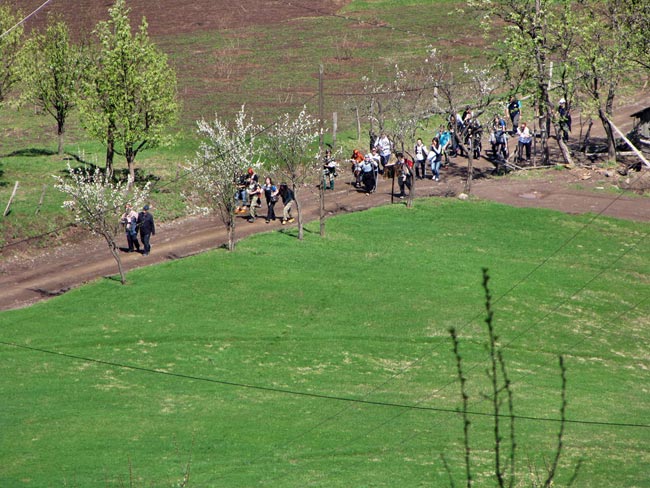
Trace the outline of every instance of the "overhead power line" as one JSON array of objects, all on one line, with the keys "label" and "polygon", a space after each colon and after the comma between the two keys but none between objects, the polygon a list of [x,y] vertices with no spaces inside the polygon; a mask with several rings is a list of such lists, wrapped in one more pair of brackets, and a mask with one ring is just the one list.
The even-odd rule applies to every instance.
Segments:
[{"label": "overhead power line", "polygon": [[36,9],[20,21],[6,31],[4,32],[0,35],[0,39],[4,38],[7,35],[15,29],[21,25],[34,15],[43,8],[49,3],[51,2],[51,0],[47,0]]},{"label": "overhead power line", "polygon": [[[427,411],[458,414],[458,409],[435,407],[368,400],[364,399],[307,392],[302,391],[255,385],[181,373],[177,373],[117,362],[104,360],[30,346],[22,345],[5,341],[0,341],[2,345],[55,356],[63,358],[110,366],[133,371],[166,376],[187,380],[198,381],[226,386],[297,396],[367,405],[413,410]],[[577,419],[565,419],[549,418],[521,415],[499,415],[503,417],[534,421],[559,423],[561,422],[586,425],[643,428],[650,428],[650,424],[611,422]],[[494,413],[474,411],[468,415],[487,417],[494,417]]]}]

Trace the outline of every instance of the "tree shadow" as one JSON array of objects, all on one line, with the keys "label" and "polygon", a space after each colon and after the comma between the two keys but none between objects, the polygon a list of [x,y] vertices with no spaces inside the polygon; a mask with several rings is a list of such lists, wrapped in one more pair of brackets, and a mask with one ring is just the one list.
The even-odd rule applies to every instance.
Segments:
[{"label": "tree shadow", "polygon": [[56,152],[50,150],[39,148],[25,148],[27,149],[22,149],[14,151],[4,157],[30,157],[47,156],[51,156],[56,154]]},{"label": "tree shadow", "polygon": [[297,225],[296,227],[286,228],[282,228],[278,230],[279,233],[287,237],[295,239],[298,239],[298,230]]},{"label": "tree shadow", "polygon": [[[100,167],[93,163],[85,161],[76,155],[70,155],[72,160],[73,159],[80,164],[72,168],[73,174],[79,174],[94,175],[97,170],[99,174],[103,176],[106,174],[106,167]],[[139,168],[135,170],[135,178],[134,183],[140,186],[147,183],[157,183],[160,179],[160,177],[150,173],[146,173]],[[112,181],[115,182],[124,182],[128,181],[129,175],[128,169],[113,170]],[[64,177],[69,177],[68,169],[63,169],[58,172]]]},{"label": "tree shadow", "polygon": [[114,282],[121,283],[121,280],[119,274],[118,275],[114,275],[104,276],[104,279],[108,281],[112,281]]}]

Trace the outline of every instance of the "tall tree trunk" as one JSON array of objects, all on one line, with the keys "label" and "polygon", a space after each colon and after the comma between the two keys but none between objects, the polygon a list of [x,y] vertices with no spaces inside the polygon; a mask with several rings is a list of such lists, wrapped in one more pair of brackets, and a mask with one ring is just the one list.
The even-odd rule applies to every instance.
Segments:
[{"label": "tall tree trunk", "polygon": [[546,82],[542,80],[539,85],[541,105],[540,121],[542,153],[541,164],[543,165],[547,165],[551,163],[550,150],[548,140],[550,136],[551,124],[551,105]]},{"label": "tall tree trunk", "polygon": [[63,154],[64,142],[64,131],[65,133],[64,125],[64,121],[58,118],[57,123],[57,131],[58,145],[57,154],[60,156],[64,155]]},{"label": "tall tree trunk", "polygon": [[227,222],[228,246],[228,250],[231,252],[235,250],[235,219],[234,214],[231,213],[229,218]]},{"label": "tall tree trunk", "polygon": [[612,128],[609,122],[607,115],[603,109],[599,108],[598,114],[600,119],[602,123],[607,136],[608,152],[608,158],[612,161],[616,162],[616,153],[614,133]]},{"label": "tall tree trunk", "polygon": [[107,135],[106,165],[106,175],[108,179],[112,179],[113,174],[114,148],[114,137],[112,127],[109,127]]},{"label": "tall tree trunk", "polygon": [[[608,140],[608,155],[610,160],[616,163],[616,145],[615,136],[610,123],[608,121],[605,128],[607,134]],[[613,106],[615,94],[613,86],[610,85],[608,92],[607,99],[605,107],[605,116],[610,120],[613,112]],[[602,121],[602,116],[599,112],[599,116],[601,116]]]},{"label": "tall tree trunk", "polygon": [[118,266],[118,270],[120,275],[120,280],[122,285],[126,284],[125,276],[121,261],[121,256],[120,258],[118,247],[114,239],[111,235],[105,233],[102,234],[105,239],[112,254]]},{"label": "tall tree trunk", "polygon": [[296,208],[298,220],[298,239],[302,241],[304,237],[304,226],[303,221],[302,208],[300,203],[298,197],[297,191],[295,185],[293,185],[294,197]]},{"label": "tall tree trunk", "polygon": [[552,127],[554,127],[559,148],[562,154],[564,162],[569,166],[573,166],[573,161],[568,147],[562,139],[559,129],[552,123],[552,114],[553,106],[550,100],[550,96],[548,90],[548,85],[545,83],[540,83],[539,87],[542,103],[543,115],[542,122],[543,126],[542,133],[542,143],[543,159],[542,164],[551,164],[550,149],[548,140],[551,136],[550,132]]},{"label": "tall tree trunk", "polygon": [[133,185],[135,181],[135,174],[134,161],[136,156],[136,152],[134,151],[132,146],[127,145],[125,148],[125,156],[127,161],[127,165],[129,174],[129,181],[128,188],[130,189]]},{"label": "tall tree trunk", "polygon": [[586,154],[587,152],[590,139],[590,135],[593,124],[593,119],[589,118],[587,129],[584,136],[581,148],[581,152],[585,153]]}]

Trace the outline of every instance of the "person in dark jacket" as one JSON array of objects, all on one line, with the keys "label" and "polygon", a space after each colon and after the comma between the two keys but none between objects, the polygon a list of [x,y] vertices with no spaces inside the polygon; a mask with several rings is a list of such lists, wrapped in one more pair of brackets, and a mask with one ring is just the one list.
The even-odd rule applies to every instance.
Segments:
[{"label": "person in dark jacket", "polygon": [[517,134],[519,126],[519,122],[521,117],[521,103],[515,95],[511,96],[507,107],[507,111],[512,123],[512,135]]},{"label": "person in dark jacket", "polygon": [[285,183],[281,183],[279,190],[279,194],[282,200],[284,206],[283,211],[282,225],[286,225],[288,223],[293,223],[294,219],[291,214],[292,209],[294,205],[295,200],[295,196],[293,190]]},{"label": "person in dark jacket", "polygon": [[149,255],[150,251],[150,237],[155,234],[155,226],[153,216],[149,212],[149,205],[144,205],[143,209],[138,215],[138,219],[137,221],[141,239],[143,246],[143,255],[145,256]]}]

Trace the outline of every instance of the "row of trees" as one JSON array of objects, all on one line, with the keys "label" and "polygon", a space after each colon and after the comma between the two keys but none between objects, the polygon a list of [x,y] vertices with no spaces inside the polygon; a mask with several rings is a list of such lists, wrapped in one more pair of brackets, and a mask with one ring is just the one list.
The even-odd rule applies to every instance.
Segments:
[{"label": "row of trees", "polygon": [[132,182],[135,176],[134,160],[141,150],[159,146],[168,141],[164,133],[177,117],[178,109],[176,76],[164,53],[149,39],[146,20],[143,19],[138,31],[134,34],[129,23],[129,11],[124,0],[117,0],[109,10],[109,19],[98,24],[94,32],[96,44],[77,44],[71,41],[67,24],[57,17],[49,17],[45,32],[35,32],[23,43],[24,33],[22,25],[18,25],[22,14],[13,11],[7,6],[0,6],[0,29],[5,35],[0,38],[0,105],[14,91],[18,91],[17,105],[33,104],[56,120],[59,154],[63,153],[64,136],[67,120],[74,108],[78,108],[83,126],[92,137],[106,145],[106,172],[112,176],[114,153],[125,157]]},{"label": "row of trees", "polygon": [[487,66],[455,68],[452,59],[438,49],[431,48],[415,69],[404,69],[396,65],[392,75],[364,76],[364,94],[349,100],[351,107],[369,118],[371,132],[387,132],[398,146],[413,140],[417,131],[422,130],[432,118],[459,112],[469,104],[477,116],[489,109],[503,114],[504,102],[512,94],[525,98],[534,111],[541,142],[542,164],[551,164],[549,141],[555,139],[566,164],[573,164],[571,152],[560,135],[556,101],[563,97],[573,109],[579,108],[589,122],[585,137],[587,142],[593,120],[600,120],[607,135],[609,160],[616,161],[615,138],[610,121],[614,111],[614,102],[621,89],[650,75],[650,43],[647,34],[650,23],[650,6],[636,0],[470,0],[465,11],[458,12],[493,44],[491,61]]},{"label": "row of trees", "polygon": [[[166,56],[149,38],[144,17],[136,33],[132,31],[125,0],[115,0],[107,21],[99,22],[94,31],[95,43],[76,43],[71,40],[68,27],[62,19],[51,15],[43,32],[34,32],[26,40],[21,22],[22,14],[6,6],[0,6],[0,106],[10,100],[10,95],[17,93],[11,101],[19,107],[30,103],[55,119],[58,138],[58,155],[63,153],[66,124],[73,110],[78,109],[82,124],[90,136],[107,147],[105,170],[82,171],[69,167],[66,178],[57,176],[55,187],[68,196],[63,205],[73,211],[77,223],[104,238],[118,266],[121,282],[126,283],[116,238],[121,229],[118,217],[123,211],[127,202],[139,207],[149,198],[149,184],[140,189],[135,186],[135,158],[144,149],[160,146],[170,141],[165,132],[176,119],[179,107],[177,99],[176,74],[169,64]],[[115,154],[124,155],[129,176],[123,182],[113,178]]]}]

